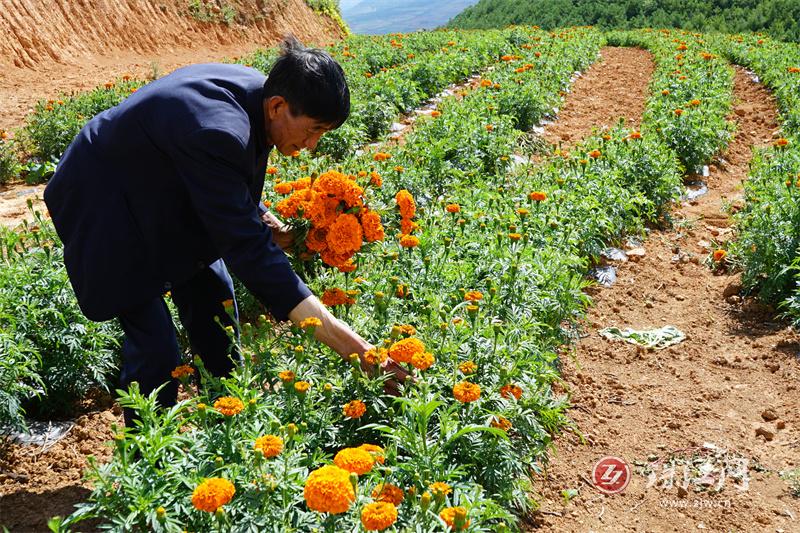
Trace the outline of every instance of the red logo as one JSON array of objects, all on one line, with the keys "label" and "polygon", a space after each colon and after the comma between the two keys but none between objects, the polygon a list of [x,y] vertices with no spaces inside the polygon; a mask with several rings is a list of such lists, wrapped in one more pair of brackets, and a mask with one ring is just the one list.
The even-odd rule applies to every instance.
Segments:
[{"label": "red logo", "polygon": [[595,487],[602,492],[608,494],[622,493],[630,481],[631,473],[629,465],[622,458],[611,456],[607,456],[600,459],[594,466],[592,473],[592,481]]}]

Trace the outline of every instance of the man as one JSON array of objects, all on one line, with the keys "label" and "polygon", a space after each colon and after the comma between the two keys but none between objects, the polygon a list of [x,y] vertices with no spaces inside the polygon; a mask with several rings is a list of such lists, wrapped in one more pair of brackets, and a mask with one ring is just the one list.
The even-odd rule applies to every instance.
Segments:
[{"label": "man", "polygon": [[[96,116],[83,128],[66,151],[43,196],[64,247],[64,262],[83,313],[98,322],[118,317],[124,333],[120,382],[124,388],[136,380],[145,395],[167,381],[158,398],[164,407],[175,403],[178,383],[169,374],[181,361],[174,327],[162,294],[170,291],[193,350],[212,374],[223,377],[234,365],[228,355],[229,339],[219,322],[236,327],[224,309],[223,301],[235,299],[228,267],[277,319],[298,322],[313,316],[323,321],[315,336],[342,356],[365,353],[372,346],[329,312],[293,272],[283,251],[272,240],[277,221],[260,203],[268,156],[272,146],[285,155],[304,148],[314,149],[322,134],[343,124],[350,112],[349,92],[342,68],[324,51],[302,47],[294,38],[288,38],[268,78],[254,69],[236,65],[190,65],[141,88],[119,105]],[[391,361],[387,369],[402,379],[407,375]]]}]

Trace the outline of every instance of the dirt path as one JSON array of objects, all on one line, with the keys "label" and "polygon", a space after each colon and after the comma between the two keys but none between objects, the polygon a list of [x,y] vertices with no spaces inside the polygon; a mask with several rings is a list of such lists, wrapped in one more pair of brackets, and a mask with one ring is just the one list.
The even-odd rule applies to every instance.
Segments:
[{"label": "dirt path", "polygon": [[[753,146],[768,145],[777,127],[775,102],[769,92],[736,69],[734,119],[739,131],[719,165],[710,165],[709,193],[675,210],[676,226],[669,231],[653,231],[644,246],[646,255],[637,262],[618,263],[618,281],[611,288],[595,290],[584,334],[573,353],[564,357],[563,376],[574,406],[569,413],[586,442],[569,433],[559,439],[546,474],[536,482],[542,505],[531,528],[552,531],[800,531],[800,501],[790,495],[789,485],[779,477],[779,472],[800,467],[800,394],[798,390],[800,335],[773,319],[774,311],[739,297],[736,276],[714,272],[702,264],[714,243],[731,238],[730,219],[722,210],[724,202],[739,200]],[[648,329],[673,324],[687,335],[684,342],[660,351],[645,351],[629,344],[604,340],[597,331],[608,326]],[[622,457],[632,468],[631,482],[622,494],[602,495],[591,483],[593,464],[607,455]],[[569,98],[577,105],[595,95],[621,99],[637,88],[631,84],[576,87]],[[579,489],[578,495],[565,503],[564,491]]]}]

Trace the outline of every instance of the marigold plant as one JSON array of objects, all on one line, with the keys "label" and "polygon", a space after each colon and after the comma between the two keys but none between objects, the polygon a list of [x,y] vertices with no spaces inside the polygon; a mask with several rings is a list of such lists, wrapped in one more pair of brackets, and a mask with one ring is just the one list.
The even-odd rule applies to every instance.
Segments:
[{"label": "marigold plant", "polygon": [[231,482],[223,478],[214,477],[206,479],[195,488],[192,495],[192,505],[199,510],[211,513],[215,512],[221,507],[229,503],[232,499],[235,493],[235,487]]},{"label": "marigold plant", "polygon": [[350,506],[355,499],[355,492],[350,480],[350,475],[348,471],[334,465],[326,465],[312,472],[307,479],[304,488],[304,497],[309,509],[322,513],[339,514],[347,512]]},{"label": "marigold plant", "polygon": [[398,517],[398,513],[396,507],[391,503],[383,501],[380,501],[368,504],[362,509],[361,516],[361,520],[362,524],[367,531],[381,531],[387,529],[395,523]]},{"label": "marigold plant", "polygon": [[371,471],[374,465],[375,461],[372,455],[366,450],[359,448],[345,448],[337,453],[334,459],[334,464],[339,467],[347,471],[361,475],[365,474]]}]

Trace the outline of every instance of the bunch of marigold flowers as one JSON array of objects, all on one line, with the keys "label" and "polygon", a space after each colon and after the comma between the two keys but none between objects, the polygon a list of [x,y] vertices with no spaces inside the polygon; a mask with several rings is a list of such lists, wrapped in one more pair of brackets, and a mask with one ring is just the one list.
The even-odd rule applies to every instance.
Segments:
[{"label": "bunch of marigold flowers", "polygon": [[290,182],[279,182],[274,187],[275,192],[288,196],[276,205],[277,212],[286,219],[297,221],[306,220],[309,224],[304,243],[308,252],[317,253],[325,264],[349,273],[356,268],[351,259],[355,253],[361,250],[363,243],[378,241],[384,239],[384,231],[379,214],[369,209],[364,201],[365,189],[356,182],[356,177],[335,171],[327,171],[315,179],[308,177]]}]

